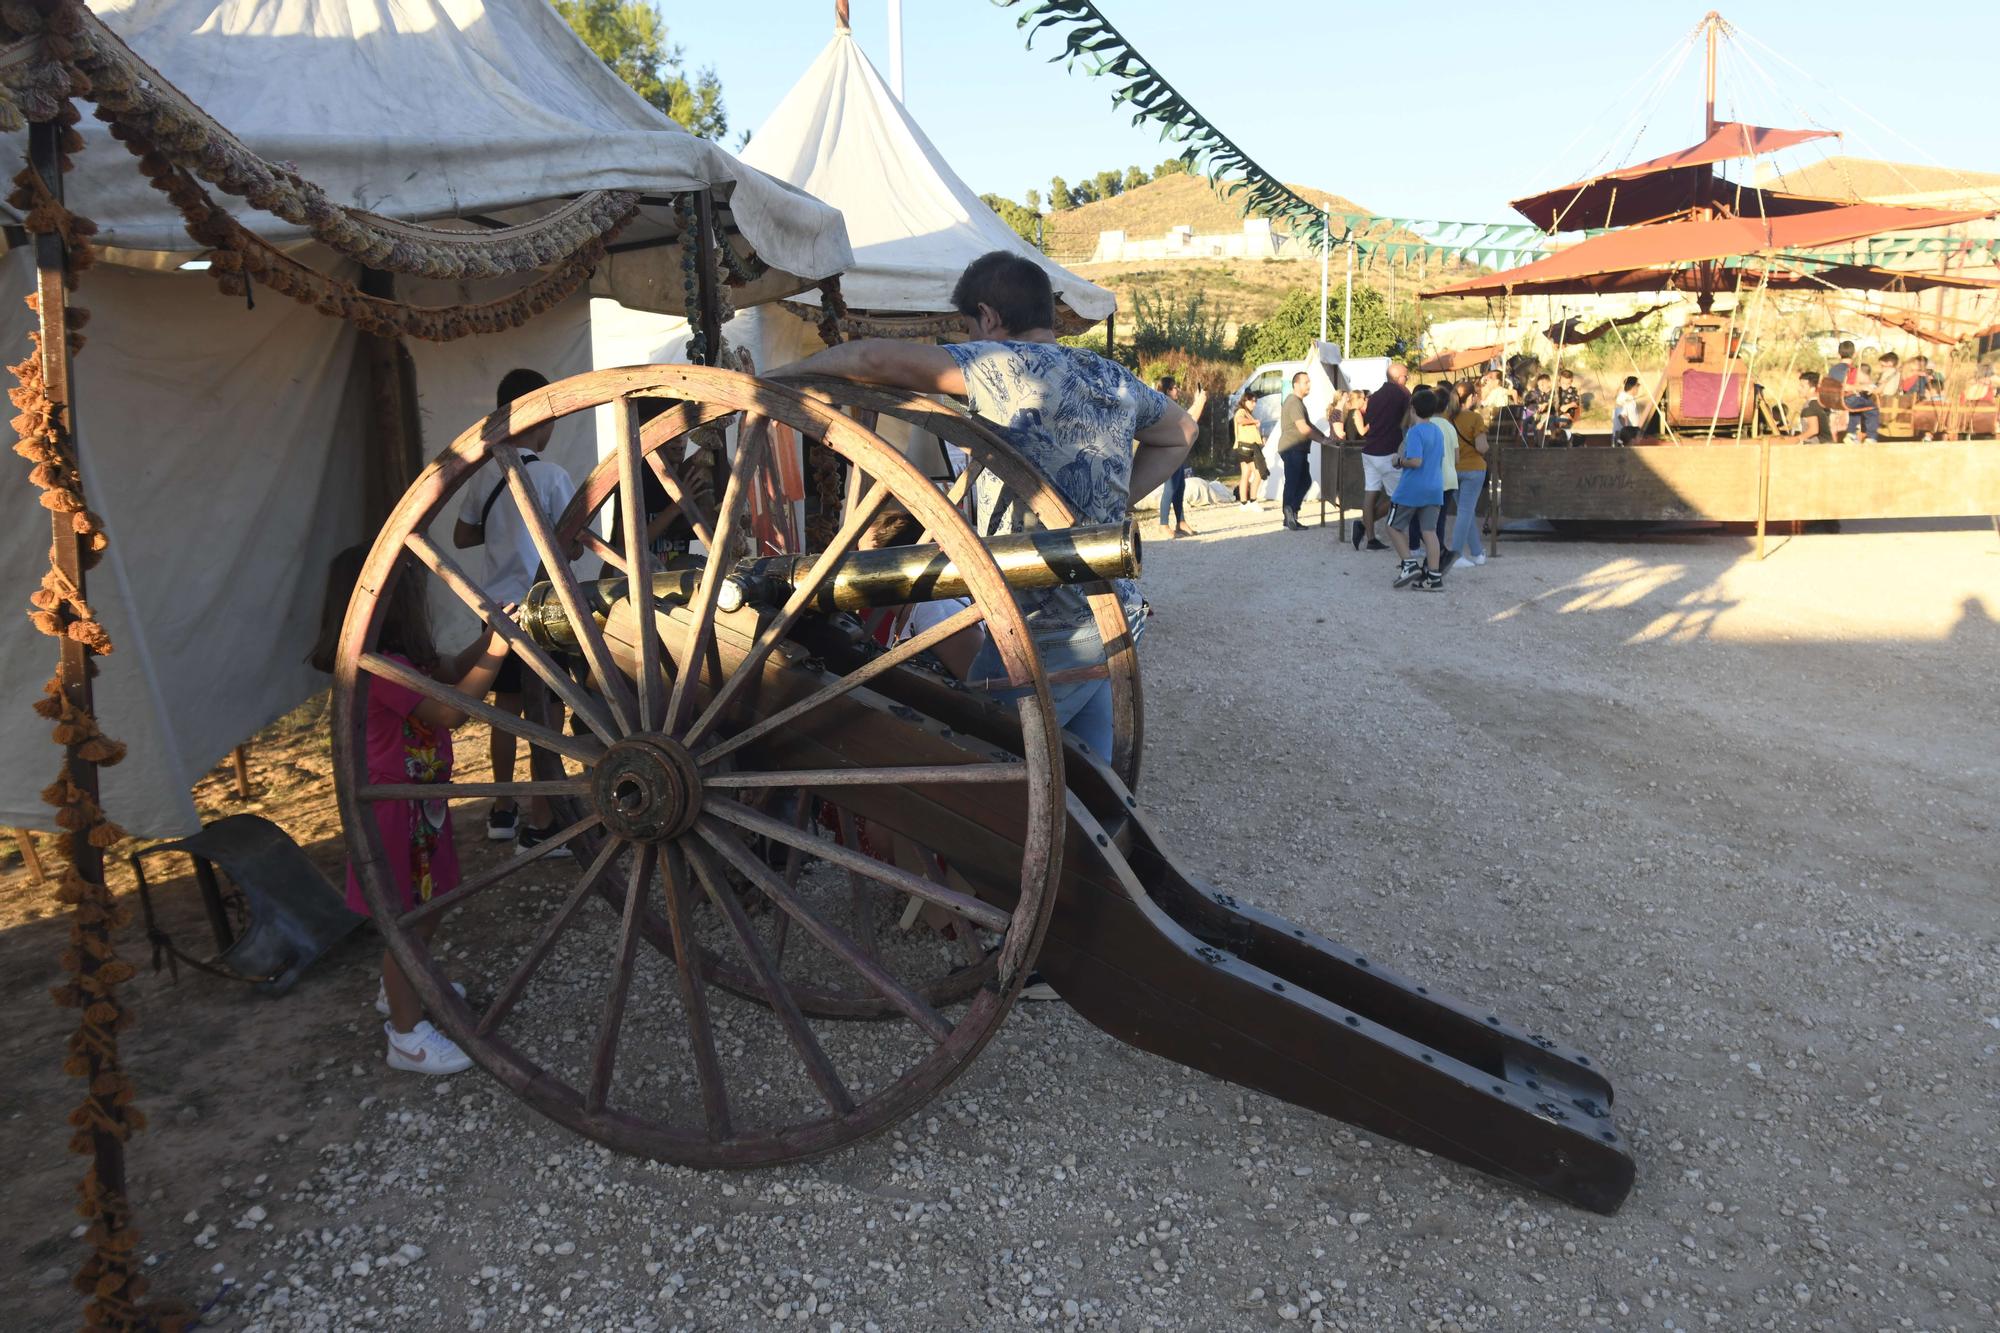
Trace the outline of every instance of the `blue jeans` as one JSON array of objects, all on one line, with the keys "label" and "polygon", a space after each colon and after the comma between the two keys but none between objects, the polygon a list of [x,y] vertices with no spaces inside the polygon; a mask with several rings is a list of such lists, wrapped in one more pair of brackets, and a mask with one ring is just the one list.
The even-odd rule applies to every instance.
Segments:
[{"label": "blue jeans", "polygon": [[1853,427],[1858,427],[1866,441],[1879,441],[1880,413],[1879,407],[1871,405],[1874,400],[1866,395],[1848,395],[1843,400],[1844,405],[1851,411]]},{"label": "blue jeans", "polygon": [[1311,486],[1310,463],[1307,446],[1302,445],[1280,453],[1284,471],[1282,508],[1296,519],[1297,512]]},{"label": "blue jeans", "polygon": [[[1109,678],[1104,677],[1049,685],[1050,695],[1057,721],[1067,735],[1087,746],[1095,757],[1109,763],[1114,745],[1114,719]],[[1058,631],[1035,638],[1045,671],[1052,675],[1063,671],[1101,665],[1106,660],[1103,643],[1094,624],[1080,629]],[[975,681],[1003,676],[1005,667],[990,640],[979,650],[970,673]],[[1134,617],[1130,630],[1135,644],[1142,640],[1146,622],[1140,617]],[[994,698],[1007,698],[1007,692],[995,691]]]},{"label": "blue jeans", "polygon": [[1189,469],[1184,467],[1176,470],[1172,477],[1163,485],[1160,498],[1159,526],[1164,529],[1171,526],[1169,518],[1170,511],[1176,514],[1180,524],[1184,525],[1186,521],[1185,508],[1185,494]]},{"label": "blue jeans", "polygon": [[1485,471],[1459,470],[1458,506],[1452,538],[1447,544],[1449,548],[1462,555],[1480,556],[1484,554],[1477,518],[1478,502],[1486,475]]}]

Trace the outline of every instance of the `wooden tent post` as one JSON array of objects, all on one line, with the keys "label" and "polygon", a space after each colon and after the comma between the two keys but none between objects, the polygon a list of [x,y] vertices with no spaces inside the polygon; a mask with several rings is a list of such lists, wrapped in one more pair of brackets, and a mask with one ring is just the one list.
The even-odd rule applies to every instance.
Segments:
[{"label": "wooden tent post", "polygon": [[[66,244],[58,230],[35,232],[40,359],[46,398],[74,456],[80,461],[82,447],[76,428],[72,392]],[[96,1248],[100,1256],[122,1254],[122,1271],[107,1271],[105,1281],[116,1275],[121,1292],[131,1275],[130,1218],[125,1206],[126,1184],[124,1144],[118,1135],[99,1125],[84,1129],[89,1138],[97,1195],[106,1204],[97,1220],[105,1235]],[[88,647],[81,640],[66,635],[61,638],[56,680],[66,702],[85,716],[95,716]],[[60,205],[64,188],[60,143],[64,127],[51,120],[30,123],[29,164],[51,197]],[[51,519],[53,566],[82,600],[87,594],[80,537],[68,514],[56,510]],[[80,976],[86,985],[98,968],[112,959],[109,920],[90,922],[78,917]],[[77,832],[60,840],[75,874],[88,883],[104,883],[104,857],[87,836]],[[65,746],[64,775],[94,806],[100,796],[98,764],[79,753],[82,737]],[[92,1088],[101,1076],[117,1076],[118,1056],[114,1035],[105,1050],[85,1043],[78,1053],[87,1066],[81,1082]]]},{"label": "wooden tent post", "polygon": [[1769,505],[1771,447],[1769,433],[1760,437],[1755,558],[1759,561],[1765,558],[1767,521]]},{"label": "wooden tent post", "polygon": [[[363,485],[364,510],[370,531],[381,526],[422,467],[421,419],[417,408],[414,363],[400,338],[362,332],[357,350],[366,376],[367,409]],[[394,274],[363,268],[357,287],[365,295],[391,301],[395,296]]]},{"label": "wooden tent post", "polygon": [[720,365],[721,315],[715,257],[716,238],[713,227],[711,211],[712,199],[708,189],[694,192],[692,199],[695,216],[695,241],[698,248],[696,269],[698,316],[707,365]]}]

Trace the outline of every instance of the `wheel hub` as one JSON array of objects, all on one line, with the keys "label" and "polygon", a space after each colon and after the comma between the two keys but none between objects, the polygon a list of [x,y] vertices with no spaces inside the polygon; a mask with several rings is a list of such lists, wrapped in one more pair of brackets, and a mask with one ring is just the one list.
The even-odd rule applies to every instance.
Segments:
[{"label": "wheel hub", "polygon": [[681,836],[691,828],[701,807],[702,789],[697,766],[687,748],[669,736],[649,735],[624,739],[609,747],[592,776],[592,792],[599,815],[612,834],[628,840],[659,843]]}]

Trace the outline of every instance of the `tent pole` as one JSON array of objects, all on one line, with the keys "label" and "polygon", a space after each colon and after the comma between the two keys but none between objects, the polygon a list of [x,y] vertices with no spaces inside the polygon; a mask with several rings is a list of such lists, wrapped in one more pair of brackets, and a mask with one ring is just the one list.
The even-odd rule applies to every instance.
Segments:
[{"label": "tent pole", "polygon": [[711,219],[711,193],[707,190],[694,192],[695,240],[698,247],[698,258],[696,263],[698,319],[705,349],[706,365],[721,365],[720,352],[721,325],[715,257],[716,240]]},{"label": "tent pole", "polygon": [[888,22],[889,81],[891,90],[898,103],[904,102],[904,70],[902,28],[902,0],[887,0]]},{"label": "tent pole", "polygon": [[1329,272],[1330,252],[1330,214],[1323,206],[1322,215],[1321,261],[1319,341],[1325,344],[1328,334],[1328,321],[1327,310],[1330,294]]},{"label": "tent pole", "polygon": [[[81,453],[73,404],[65,243],[58,231],[35,232],[40,357],[46,397],[79,465]],[[124,1144],[119,1136],[100,1126],[84,1130],[90,1143],[97,1197],[104,1205],[96,1221],[105,1236],[96,1246],[98,1256],[124,1256],[105,1260],[107,1279],[115,1276],[122,1292],[131,1276],[131,1219],[127,1203]],[[56,679],[65,700],[86,716],[95,716],[88,651],[84,643],[66,635],[61,638]],[[60,144],[63,127],[52,119],[30,123],[29,164],[58,205],[65,196]],[[52,564],[82,599],[87,593],[80,538],[67,513],[55,512],[51,514]],[[79,916],[76,928],[82,935],[81,974],[86,984],[97,969],[111,961],[109,921],[90,923]],[[79,831],[59,840],[75,874],[90,883],[104,883],[103,854]],[[78,754],[81,737],[65,746],[64,774],[94,805],[100,797],[98,764]],[[86,1088],[120,1069],[116,1038],[107,1029],[108,1050],[82,1045]],[[105,945],[102,958],[90,946]]]},{"label": "tent pole", "polygon": [[1351,359],[1351,337],[1353,290],[1353,275],[1355,242],[1350,234],[1347,245],[1343,325],[1342,355],[1343,361]]},{"label": "tent pole", "polygon": [[[370,527],[380,527],[422,467],[421,419],[417,407],[414,363],[400,338],[362,333],[358,350],[367,374],[368,412],[363,486],[365,510]],[[393,300],[395,281],[392,273],[363,268],[358,285],[363,295]]]}]

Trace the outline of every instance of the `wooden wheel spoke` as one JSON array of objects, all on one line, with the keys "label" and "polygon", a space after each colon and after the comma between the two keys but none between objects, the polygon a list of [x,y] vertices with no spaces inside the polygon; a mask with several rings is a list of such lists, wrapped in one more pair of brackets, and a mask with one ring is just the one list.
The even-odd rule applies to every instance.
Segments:
[{"label": "wooden wheel spoke", "polygon": [[[869,880],[851,868],[846,871],[849,882],[851,916],[857,941],[871,959],[879,956],[873,907],[873,893]],[[837,808],[836,816],[842,844],[859,851],[860,845],[857,822],[851,812],[843,808]],[[802,849],[791,848],[792,855],[803,856]]]},{"label": "wooden wheel spoke", "polygon": [[[804,865],[805,851],[802,846],[792,845],[787,848],[783,878],[787,888],[795,888]],[[813,798],[809,792],[796,792],[797,798],[793,826],[803,832],[811,827],[813,820]],[[780,912],[776,917],[773,933],[773,954],[781,965],[789,937],[790,915]]]},{"label": "wooden wheel spoke", "polygon": [[762,417],[747,418],[740,434],[738,456],[730,474],[721,503],[721,509],[692,608],[693,618],[684,640],[684,652],[666,711],[665,726],[670,732],[682,726],[693,700],[693,682],[702,674],[713,632],[716,603],[738,523],[738,514],[748,494],[748,480],[753,477],[770,437],[769,423]]},{"label": "wooden wheel spoke", "polygon": [[372,674],[403,686],[427,698],[486,722],[491,726],[521,738],[539,747],[585,763],[592,763],[603,754],[603,745],[588,738],[571,736],[515,715],[464,694],[424,673],[378,653],[363,653],[359,664]]},{"label": "wooden wheel spoke", "polygon": [[602,704],[588,693],[478,587],[457,562],[419,531],[410,533],[404,545],[463,602],[506,639],[512,650],[581,718],[593,733],[608,745],[614,738],[614,727]]},{"label": "wooden wheel spoke", "polygon": [[896,766],[811,770],[728,772],[703,777],[705,788],[732,789],[793,786],[813,788],[878,785],[983,784],[1026,782],[1029,777],[1027,766],[1019,762],[974,762],[961,764]]},{"label": "wooden wheel spoke", "polygon": [[955,911],[983,927],[1004,932],[1011,922],[1010,914],[979,899],[871,857],[857,849],[848,849],[817,838],[810,831],[798,830],[728,799],[710,798],[703,804],[706,814],[775,841],[800,848],[831,863],[853,870],[904,892]]},{"label": "wooden wheel spoke", "polygon": [[976,459],[968,458],[967,463],[945,494],[947,499],[954,507],[961,506],[982,469],[981,465]]},{"label": "wooden wheel spoke", "polygon": [[609,989],[592,1054],[590,1076],[585,1095],[586,1110],[599,1111],[606,1103],[614,1069],[617,1042],[624,1016],[639,935],[641,911],[658,852],[654,846],[644,845],[633,859]]},{"label": "wooden wheel spoke", "polygon": [[550,518],[543,512],[515,447],[510,442],[495,445],[491,452],[502,468],[516,506],[579,643],[618,726],[628,733],[634,728],[629,685],[615,665],[600,626],[590,614],[565,551],[559,548]]},{"label": "wooden wheel spoke", "polygon": [[629,589],[637,623],[635,628],[638,653],[637,710],[640,730],[650,732],[659,728],[662,697],[661,644],[652,593],[652,559],[648,540],[641,467],[642,450],[635,404],[629,396],[620,396],[613,404],[617,449],[620,503]]},{"label": "wooden wheel spoke", "polygon": [[624,555],[611,546],[592,529],[585,527],[579,532],[578,539],[583,549],[595,555],[609,567],[615,569],[621,574],[629,574],[629,567]]},{"label": "wooden wheel spoke", "polygon": [[696,536],[710,549],[714,548],[715,523],[681,481],[677,472],[664,458],[658,449],[646,455],[646,461],[668,496],[686,517]]},{"label": "wooden wheel spoke", "polygon": [[678,847],[670,846],[661,859],[660,870],[667,917],[698,1083],[701,1090],[707,1135],[711,1141],[719,1141],[730,1136],[730,1116],[726,1080],[720,1061],[701,966],[699,946],[693,938],[684,858]]},{"label": "wooden wheel spoke", "polygon": [[812,1033],[790,990],[779,975],[776,966],[734,894],[702,845],[690,840],[683,845],[710,902],[726,920],[750,968],[813,1081],[836,1114],[851,1114],[857,1105],[816,1036]]},{"label": "wooden wheel spoke", "polygon": [[601,817],[593,812],[567,826],[526,852],[504,856],[493,869],[462,884],[452,892],[438,896],[397,918],[397,927],[405,929],[460,906],[473,895],[507,878],[537,861],[549,856],[589,829],[601,823]]},{"label": "wooden wheel spoke", "polygon": [[[770,868],[754,855],[723,825],[706,815],[697,822],[697,831],[731,866],[744,875],[821,944],[861,976],[874,990],[907,1016],[932,1039],[941,1044],[950,1037],[951,1025],[927,1002],[886,970],[879,961],[860,948],[851,937],[812,911]],[[787,825],[758,816],[763,825],[790,833]],[[813,850],[826,857],[831,845],[823,844]]]},{"label": "wooden wheel spoke", "polygon": [[486,1036],[498,1025],[517,1002],[525,988],[585,899],[592,893],[604,871],[622,845],[616,838],[607,838],[605,844],[555,915],[546,922],[528,953],[515,968],[476,1025],[476,1034]]},{"label": "wooden wheel spoke", "polygon": [[802,715],[863,685],[963,630],[985,620],[985,611],[975,602],[930,628],[906,640],[796,703],[765,718],[699,755],[698,762],[704,766],[789,724]]},{"label": "wooden wheel spoke", "polygon": [[692,748],[723,712],[744,684],[753,678],[773,650],[781,642],[843,558],[851,551],[865,530],[892,495],[887,483],[876,481],[850,512],[845,522],[794,589],[773,621],[766,627],[681,740]]},{"label": "wooden wheel spoke", "polygon": [[510,798],[587,795],[590,790],[589,780],[582,778],[560,780],[474,783],[381,783],[364,785],[357,790],[359,798],[367,801],[440,799],[451,800],[497,797]]}]

